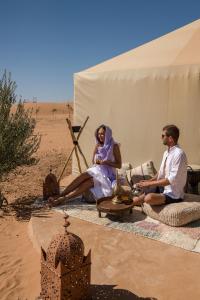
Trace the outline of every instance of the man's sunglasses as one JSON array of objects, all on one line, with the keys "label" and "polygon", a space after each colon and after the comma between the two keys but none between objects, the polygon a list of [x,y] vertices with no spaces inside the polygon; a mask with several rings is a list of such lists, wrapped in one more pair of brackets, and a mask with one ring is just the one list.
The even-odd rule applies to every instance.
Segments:
[{"label": "man's sunglasses", "polygon": [[163,139],[166,135],[168,137],[170,136],[166,134],[162,134],[161,136]]}]

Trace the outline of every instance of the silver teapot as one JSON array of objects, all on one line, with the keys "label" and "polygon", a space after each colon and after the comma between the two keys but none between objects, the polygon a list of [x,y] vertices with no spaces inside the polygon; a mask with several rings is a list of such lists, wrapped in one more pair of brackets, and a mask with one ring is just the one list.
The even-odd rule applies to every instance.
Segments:
[{"label": "silver teapot", "polygon": [[139,188],[137,184],[134,184],[132,190],[132,195],[135,196],[139,196],[143,194],[144,192],[142,188]]}]

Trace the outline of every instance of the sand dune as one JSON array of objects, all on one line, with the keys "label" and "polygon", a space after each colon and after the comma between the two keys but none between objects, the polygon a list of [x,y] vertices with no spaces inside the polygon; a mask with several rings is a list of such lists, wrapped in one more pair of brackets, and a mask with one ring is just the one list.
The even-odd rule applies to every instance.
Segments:
[{"label": "sand dune", "polygon": [[13,300],[18,299],[22,300],[29,299],[35,299],[38,294],[39,296],[40,288],[40,257],[37,252],[33,248],[31,242],[28,237],[27,230],[27,222],[21,222],[17,221],[14,217],[9,216],[0,219],[0,233],[1,241],[0,264],[0,300]]},{"label": "sand dune", "polygon": [[[64,114],[69,115],[69,113],[71,114],[73,110],[73,104],[72,102],[54,103],[48,102],[44,103],[36,102],[38,103],[29,102],[24,104],[26,109],[34,110],[33,111],[34,114],[37,111],[38,116],[43,115],[49,115],[50,118],[53,113],[58,114]],[[14,105],[12,109],[14,110],[17,108]]]}]

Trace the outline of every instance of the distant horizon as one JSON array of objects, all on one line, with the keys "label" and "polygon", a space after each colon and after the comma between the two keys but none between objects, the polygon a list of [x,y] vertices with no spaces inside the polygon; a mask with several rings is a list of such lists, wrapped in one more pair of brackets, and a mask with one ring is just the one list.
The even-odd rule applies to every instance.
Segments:
[{"label": "distant horizon", "polygon": [[71,99],[65,100],[54,100],[52,99],[48,100],[50,99],[43,100],[37,99],[37,101],[34,100],[33,102],[33,100],[23,99],[23,102],[26,103],[42,103],[46,104],[51,103],[70,103],[74,101],[73,99],[69,100]]},{"label": "distant horizon", "polygon": [[[39,99],[36,101],[26,99],[22,99],[22,102],[26,104],[26,103],[31,104],[36,104],[40,103],[45,104],[50,104],[54,103],[55,105],[55,103],[60,104],[67,103],[65,104],[69,103],[69,104],[75,101],[73,100],[39,100]],[[16,101],[16,103],[20,102],[18,101],[20,100]]]}]

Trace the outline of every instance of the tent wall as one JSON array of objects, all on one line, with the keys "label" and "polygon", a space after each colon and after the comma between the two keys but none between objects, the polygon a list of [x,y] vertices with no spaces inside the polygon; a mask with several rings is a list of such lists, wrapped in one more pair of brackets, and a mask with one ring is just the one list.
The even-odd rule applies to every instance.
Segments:
[{"label": "tent wall", "polygon": [[[163,126],[170,123],[176,124],[181,129],[180,143],[186,152],[190,163],[200,164],[200,65],[182,66],[159,68],[151,68],[135,70],[126,70],[94,73],[90,72],[82,72],[74,75],[74,104],[75,108],[74,117],[74,123],[78,125],[82,124],[88,115],[90,118],[86,126],[80,139],[80,145],[90,165],[94,146],[94,130],[102,123],[108,125],[112,128],[115,140],[120,143],[123,162],[130,162],[134,167],[149,159],[154,160],[156,168],[158,168],[163,152],[165,148],[162,144],[161,135]],[[73,172],[76,173],[77,169],[76,159],[73,158]]]}]

